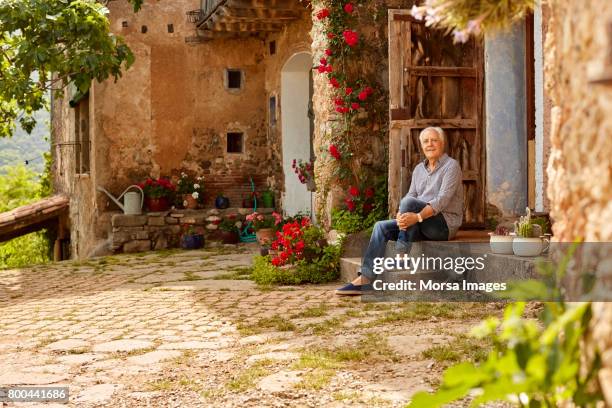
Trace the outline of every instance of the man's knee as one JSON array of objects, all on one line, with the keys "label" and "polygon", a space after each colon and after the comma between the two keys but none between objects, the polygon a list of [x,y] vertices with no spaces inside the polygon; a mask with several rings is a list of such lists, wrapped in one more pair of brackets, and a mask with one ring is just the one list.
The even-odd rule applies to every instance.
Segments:
[{"label": "man's knee", "polygon": [[400,213],[418,211],[420,206],[420,201],[415,198],[410,196],[405,196],[407,197],[402,198],[400,202],[400,207],[399,209]]}]

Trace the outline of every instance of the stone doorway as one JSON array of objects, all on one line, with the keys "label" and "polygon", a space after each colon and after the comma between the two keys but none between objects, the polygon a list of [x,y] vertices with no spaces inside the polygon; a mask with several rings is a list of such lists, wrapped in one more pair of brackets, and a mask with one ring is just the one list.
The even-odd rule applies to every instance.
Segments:
[{"label": "stone doorway", "polygon": [[285,187],[283,195],[283,207],[285,215],[294,215],[301,212],[313,216],[313,193],[307,190],[306,185],[300,182],[294,172],[292,165],[294,159],[310,160],[313,156],[312,145],[312,121],[309,115],[312,97],[312,57],[310,53],[302,52],[294,55],[287,60],[281,72],[281,94],[280,101],[281,111],[283,167],[285,183]]}]

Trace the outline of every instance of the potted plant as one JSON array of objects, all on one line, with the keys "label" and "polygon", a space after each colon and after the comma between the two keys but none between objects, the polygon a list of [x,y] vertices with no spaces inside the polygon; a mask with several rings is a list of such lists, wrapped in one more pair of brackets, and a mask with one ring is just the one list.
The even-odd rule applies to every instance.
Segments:
[{"label": "potted plant", "polygon": [[230,203],[229,198],[225,197],[222,191],[217,196],[215,200],[215,207],[218,209],[225,209],[229,207]]},{"label": "potted plant", "polygon": [[258,242],[262,245],[266,245],[270,243],[274,238],[275,226],[279,221],[282,217],[278,213],[274,213],[270,216],[261,214],[257,212],[254,212],[246,216],[246,221],[251,222],[254,229],[255,229]]},{"label": "potted plant", "polygon": [[203,203],[204,199],[204,189],[203,178],[200,176],[193,178],[182,171],[181,176],[177,182],[177,192],[182,200],[183,207],[189,209],[196,209],[200,203]]},{"label": "potted plant", "polygon": [[148,178],[142,183],[137,185],[143,190],[145,197],[145,204],[148,210],[148,211],[155,212],[167,211],[170,207],[171,198],[175,192],[175,187],[168,179],[162,178],[154,179]]},{"label": "potted plant", "polygon": [[502,226],[498,226],[493,233],[489,233],[490,237],[490,245],[492,253],[509,255],[513,254],[513,249],[512,244],[514,237],[510,235],[510,231],[506,227]]},{"label": "potted plant", "polygon": [[292,166],[296,175],[302,184],[306,184],[308,191],[316,191],[316,188],[314,176],[314,160],[307,161],[293,159]]},{"label": "potted plant", "polygon": [[515,229],[515,236],[512,245],[514,254],[518,256],[524,256],[531,257],[539,255],[548,248],[549,242],[547,238],[541,236],[542,232],[541,226],[532,222],[531,215],[531,211],[528,207],[526,210],[526,216],[522,216],[514,225]]},{"label": "potted plant", "polygon": [[201,249],[204,245],[204,236],[202,232],[196,230],[193,225],[182,224],[183,232],[181,236],[181,247],[184,249]]},{"label": "potted plant", "polygon": [[219,236],[224,244],[237,244],[240,239],[240,227],[242,224],[237,218],[235,214],[230,214],[221,221],[218,226]]}]

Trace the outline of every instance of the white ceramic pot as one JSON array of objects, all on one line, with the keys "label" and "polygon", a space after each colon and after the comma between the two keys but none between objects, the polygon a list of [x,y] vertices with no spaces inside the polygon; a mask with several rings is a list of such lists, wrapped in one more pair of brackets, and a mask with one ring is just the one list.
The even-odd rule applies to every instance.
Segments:
[{"label": "white ceramic pot", "polygon": [[508,235],[500,235],[490,234],[490,243],[491,251],[496,254],[500,254],[513,255],[513,240],[515,237]]},{"label": "white ceramic pot", "polygon": [[512,245],[513,251],[515,255],[519,256],[528,257],[532,257],[540,255],[542,252],[547,250],[550,242],[547,238],[539,237],[541,238],[532,238],[514,237]]}]

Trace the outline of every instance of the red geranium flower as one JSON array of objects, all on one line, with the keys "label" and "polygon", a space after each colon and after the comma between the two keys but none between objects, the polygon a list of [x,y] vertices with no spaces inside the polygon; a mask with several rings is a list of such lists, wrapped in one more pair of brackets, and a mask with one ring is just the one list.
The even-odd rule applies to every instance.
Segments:
[{"label": "red geranium flower", "polygon": [[373,204],[367,202],[363,204],[363,211],[366,215],[367,214],[372,211],[373,207]]},{"label": "red geranium flower", "polygon": [[334,101],[335,105],[339,106],[343,106],[344,104],[344,100],[340,98],[336,98]]},{"label": "red geranium flower", "polygon": [[367,99],[368,95],[366,91],[365,90],[361,92],[358,95],[358,99],[362,101],[365,101]]},{"label": "red geranium flower", "polygon": [[341,154],[338,149],[335,145],[331,144],[329,147],[329,151],[330,153],[335,159],[340,160],[341,158]]},{"label": "red geranium flower", "polygon": [[371,87],[367,86],[364,90],[368,96],[372,95],[374,91]]},{"label": "red geranium flower", "polygon": [[353,91],[354,90],[350,87],[346,87],[345,90],[345,95],[350,95]]},{"label": "red geranium flower", "polygon": [[340,85],[336,78],[334,77],[333,76],[330,80],[330,84],[335,88],[338,88]]},{"label": "red geranium flower", "polygon": [[354,10],[354,6],[353,4],[349,2],[344,7],[345,12],[349,13],[350,15]]},{"label": "red geranium flower", "polygon": [[359,40],[359,36],[357,32],[350,30],[344,30],[343,35],[344,39],[348,46],[352,47],[356,45],[358,45],[357,44]]},{"label": "red geranium flower", "polygon": [[374,197],[375,192],[373,188],[371,187],[369,187],[365,189],[365,196],[366,198],[370,198]]},{"label": "red geranium flower", "polygon": [[327,38],[329,39],[333,39],[335,38],[335,34],[330,32],[330,33],[327,34]]},{"label": "red geranium flower", "polygon": [[318,74],[319,73],[326,73],[327,71],[327,70],[326,66],[321,65],[317,67]]},{"label": "red geranium flower", "polygon": [[327,65],[327,59],[325,58],[320,58],[320,64],[323,65]]},{"label": "red geranium flower", "polygon": [[282,264],[282,260],[278,257],[276,257],[271,260],[273,261],[271,261],[274,266],[281,266]]},{"label": "red geranium flower", "polygon": [[328,17],[330,15],[330,11],[326,8],[324,8],[320,10],[316,15],[319,20],[321,20]]},{"label": "red geranium flower", "polygon": [[354,102],[351,104],[351,108],[354,110],[358,110],[361,107],[359,103]]},{"label": "red geranium flower", "polygon": [[326,72],[329,73],[331,73],[333,70],[333,68],[331,64],[329,65],[328,65],[324,68],[326,68]]},{"label": "red geranium flower", "polygon": [[360,196],[359,195],[360,193],[358,188],[355,186],[351,186],[349,189],[349,194],[354,197]]},{"label": "red geranium flower", "polygon": [[355,204],[353,200],[349,198],[345,200],[345,202],[349,211],[352,212],[355,210]]},{"label": "red geranium flower", "polygon": [[333,55],[333,54],[332,50],[328,49],[326,49],[325,52],[326,55],[329,56]]}]

